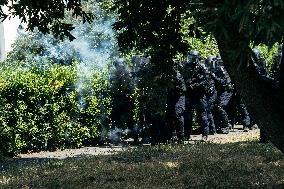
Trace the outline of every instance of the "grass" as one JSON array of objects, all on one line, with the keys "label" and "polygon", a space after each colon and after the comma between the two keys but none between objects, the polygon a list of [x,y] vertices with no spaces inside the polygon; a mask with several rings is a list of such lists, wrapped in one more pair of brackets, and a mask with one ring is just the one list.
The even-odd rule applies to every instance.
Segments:
[{"label": "grass", "polygon": [[98,189],[102,188],[131,189],[139,188],[140,189],[163,189],[210,188],[284,188],[284,155],[270,144],[260,144],[255,141],[243,142],[221,144],[211,143],[200,143],[184,145],[170,145],[148,146],[138,147],[131,150],[114,155],[70,158],[62,160],[48,159],[6,160],[2,160],[0,168],[0,188],[75,188],[93,188]]}]

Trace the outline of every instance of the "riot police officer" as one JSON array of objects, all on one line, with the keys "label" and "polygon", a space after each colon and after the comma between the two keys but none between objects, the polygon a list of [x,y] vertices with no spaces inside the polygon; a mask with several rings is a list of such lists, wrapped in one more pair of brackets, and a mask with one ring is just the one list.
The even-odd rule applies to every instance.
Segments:
[{"label": "riot police officer", "polygon": [[167,122],[170,126],[172,134],[172,140],[175,141],[183,141],[184,139],[184,121],[185,101],[185,93],[186,89],[184,80],[181,74],[177,71],[175,76],[173,76],[173,82],[168,91],[167,102],[167,112],[166,114]]},{"label": "riot police officer", "polygon": [[214,80],[216,89],[217,91],[217,99],[215,104],[214,107],[213,113],[217,131],[223,133],[228,133],[230,128],[232,128],[232,124],[230,122],[229,116],[227,112],[227,108],[230,101],[233,95],[233,91],[234,89],[229,76],[227,72],[222,64],[222,62],[221,58],[217,56],[217,57],[212,59],[212,64],[211,68],[212,72],[212,76]]},{"label": "riot police officer", "polygon": [[[209,132],[208,109],[208,99],[206,95],[208,92],[208,78],[206,75],[206,70],[204,65],[202,65],[202,59],[197,51],[193,50],[189,54],[185,63],[184,68],[184,72],[183,74],[187,91],[186,92],[186,97],[188,101],[186,104],[187,111],[186,112],[192,114],[188,117],[191,117],[190,124],[192,123],[192,115],[194,109],[195,109],[197,116],[199,122],[201,126],[203,139],[207,139]],[[192,125],[187,125],[185,122],[185,130],[191,130]]]}]

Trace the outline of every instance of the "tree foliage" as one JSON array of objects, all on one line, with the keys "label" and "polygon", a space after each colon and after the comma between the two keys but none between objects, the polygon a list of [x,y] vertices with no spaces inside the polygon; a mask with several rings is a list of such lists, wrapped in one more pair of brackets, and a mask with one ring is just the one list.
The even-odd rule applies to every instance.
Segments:
[{"label": "tree foliage", "polygon": [[[186,1],[182,0],[176,1],[152,1],[140,0],[136,1],[132,0],[129,1],[119,0],[115,2],[115,7],[118,9],[119,19],[114,26],[114,28],[121,31],[119,38],[119,43],[122,48],[126,49],[134,47],[138,47],[144,50],[150,47],[155,48],[162,46],[166,46],[173,49],[177,52],[183,52],[187,50],[182,33],[187,36],[200,38],[204,38],[209,34],[215,36],[226,36],[225,40],[230,38],[233,33],[228,29],[235,29],[246,39],[238,42],[243,46],[248,46],[251,41],[257,45],[261,43],[271,45],[282,40],[283,34],[283,24],[284,26],[283,15],[284,4],[282,0],[263,1],[251,0],[247,1],[229,0],[216,0],[212,1],[206,0],[198,0]],[[186,28],[183,27],[186,23]]]},{"label": "tree foliage", "polygon": [[[10,0],[5,0],[0,2],[1,7],[0,12],[0,17],[2,20],[16,16],[19,17],[22,22],[27,24],[27,28],[30,30],[37,28],[44,33],[52,33],[62,39],[66,36],[70,39],[74,39],[73,35],[70,33],[73,28],[72,24],[64,21],[65,16],[68,11],[71,12],[72,16],[76,18],[80,17],[85,22],[89,22],[93,19],[93,15],[85,11],[84,7],[81,0],[50,0],[42,1],[32,0],[28,1],[24,0],[16,0],[18,1]],[[4,10],[8,8],[8,11]]]},{"label": "tree foliage", "polygon": [[131,0],[129,1],[119,0],[115,2],[115,6],[118,8],[119,20],[114,24],[114,28],[121,31],[121,32],[118,38],[118,42],[122,49],[127,49],[135,47],[141,50],[150,49],[167,49],[169,53],[184,52],[188,49],[188,44],[184,42],[181,31],[181,27],[180,23],[182,19],[182,14],[186,12],[187,9],[185,5],[187,3],[184,1],[137,1]]}]

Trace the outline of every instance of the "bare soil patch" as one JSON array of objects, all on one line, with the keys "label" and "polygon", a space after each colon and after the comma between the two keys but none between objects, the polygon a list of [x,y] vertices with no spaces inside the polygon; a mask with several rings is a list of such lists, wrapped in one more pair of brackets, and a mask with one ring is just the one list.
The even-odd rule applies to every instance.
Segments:
[{"label": "bare soil patch", "polygon": [[[110,155],[115,154],[118,152],[124,151],[128,149],[133,146],[125,145],[122,145],[118,146],[105,146],[89,147],[85,147],[77,149],[69,149],[54,151],[55,152],[44,151],[36,153],[32,153],[20,154],[16,157],[19,158],[46,158],[63,159],[71,157],[89,156],[104,155]],[[222,144],[227,143],[247,141],[256,140],[259,138],[259,129],[250,130],[246,132],[242,130],[242,126],[238,125],[236,127],[227,134],[221,134],[209,135],[207,141],[204,142],[217,143],[218,143]],[[187,143],[193,144],[197,142],[201,142],[202,140],[202,136],[200,135],[192,135],[190,140],[189,141],[185,141],[185,144],[189,144]]]}]

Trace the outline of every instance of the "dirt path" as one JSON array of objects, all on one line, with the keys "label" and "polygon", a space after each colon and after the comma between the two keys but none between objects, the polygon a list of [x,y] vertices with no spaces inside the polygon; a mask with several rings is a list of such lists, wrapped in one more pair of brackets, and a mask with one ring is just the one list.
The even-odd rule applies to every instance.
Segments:
[{"label": "dirt path", "polygon": [[[246,133],[245,131],[241,129],[241,126],[237,126],[235,129],[231,130],[230,130],[229,134],[223,134],[209,135],[208,138],[208,142],[219,143],[226,143],[237,142],[253,140],[258,140],[259,138],[260,133],[259,129],[249,130]],[[201,135],[194,135],[191,137],[191,141],[198,141],[202,139]]]},{"label": "dirt path", "polygon": [[[19,154],[17,158],[47,158],[64,159],[70,157],[88,156],[99,155],[108,155],[127,150],[130,147],[124,146],[117,146],[109,147],[111,146],[107,146],[103,147],[87,147],[76,149],[69,149],[52,152],[44,152],[24,154]],[[255,140],[259,138],[259,129],[251,130],[250,129],[247,133],[242,130],[241,131],[241,126],[236,126],[235,129],[231,130],[229,134],[220,134],[212,135],[208,136],[208,142],[219,143],[238,142],[242,141]],[[185,142],[186,143],[194,143],[200,141],[202,139],[201,135],[192,135],[190,140]]]},{"label": "dirt path", "polygon": [[70,157],[90,156],[95,155],[107,155],[114,154],[118,152],[123,151],[127,149],[126,147],[118,146],[114,147],[85,147],[77,149],[68,149],[56,151],[54,152],[44,151],[37,153],[19,154],[17,158],[49,158],[64,159]]}]

